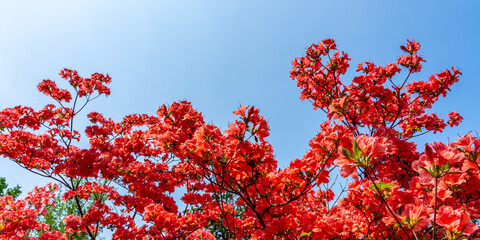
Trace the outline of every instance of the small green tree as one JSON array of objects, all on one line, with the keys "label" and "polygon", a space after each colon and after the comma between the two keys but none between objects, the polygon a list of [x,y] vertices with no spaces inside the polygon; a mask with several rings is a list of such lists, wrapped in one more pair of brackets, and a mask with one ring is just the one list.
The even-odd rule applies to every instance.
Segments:
[{"label": "small green tree", "polygon": [[8,188],[8,183],[7,185],[6,180],[4,177],[0,177],[0,197],[1,197],[5,195],[10,195],[14,197],[15,200],[22,192],[21,189],[20,185],[19,187],[18,185],[12,188]]},{"label": "small green tree", "polygon": [[[79,215],[77,206],[75,202],[71,200],[69,201],[62,201],[62,194],[66,191],[64,187],[60,187],[59,191],[56,195],[55,200],[55,206],[53,207],[47,206],[47,212],[45,216],[41,215],[38,217],[38,221],[48,224],[50,227],[49,231],[55,230],[64,233],[65,231],[65,224],[63,223],[63,219],[70,215]],[[7,195],[11,195],[16,200],[22,192],[20,186],[18,185],[12,188],[8,188],[5,177],[0,177],[0,197]],[[75,240],[84,240],[89,239],[87,233],[71,233],[68,239]],[[88,201],[81,203],[91,207],[93,200]],[[40,236],[42,232],[37,232],[32,234],[35,236]]]},{"label": "small green tree", "polygon": [[[63,221],[67,216],[72,215],[78,215],[78,211],[76,207],[74,202],[70,201],[65,201],[67,202],[62,201],[62,196],[65,190],[61,186],[55,198],[55,206],[53,207],[47,206],[48,213],[44,216],[39,216],[39,221],[48,224],[50,227],[50,231],[55,230],[64,233],[65,231],[65,225]],[[88,239],[87,233],[71,233],[68,239],[83,240]]]},{"label": "small green tree", "polygon": [[[39,222],[47,223],[50,227],[50,231],[55,230],[65,234],[65,224],[63,221],[67,216],[71,215],[80,216],[80,213],[77,206],[76,202],[72,199],[65,201],[62,200],[62,197],[67,190],[64,186],[60,186],[58,191],[55,197],[55,206],[53,207],[47,206],[48,213],[44,216],[39,216]],[[71,233],[67,236],[69,240],[85,240],[90,239],[87,233],[78,232],[76,233]],[[80,204],[83,208],[90,208],[93,204],[94,200],[93,198],[86,201],[81,201]],[[100,228],[99,232],[103,231],[103,228]],[[101,236],[97,239],[103,239]]]}]

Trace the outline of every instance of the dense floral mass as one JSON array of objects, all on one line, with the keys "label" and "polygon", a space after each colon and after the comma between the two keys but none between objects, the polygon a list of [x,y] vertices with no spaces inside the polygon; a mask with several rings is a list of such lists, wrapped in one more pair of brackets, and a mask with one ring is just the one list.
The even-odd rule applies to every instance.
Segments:
[{"label": "dense floral mass", "polygon": [[[75,121],[85,110],[87,104],[101,95],[109,95],[110,76],[96,73],[87,78],[80,77],[75,70],[64,69],[59,74],[70,85],[70,89],[61,89],[53,80],[44,80],[37,86],[40,91],[55,101],[39,110],[21,106],[0,110],[0,154],[29,171],[53,180],[57,184],[35,189],[22,201],[7,195],[0,198],[0,235],[2,239],[72,239],[76,233],[82,233],[90,239],[99,239],[102,229],[111,229],[112,239],[448,239],[478,239],[480,235],[478,223],[480,216],[480,139],[468,134],[449,144],[436,142],[418,148],[413,137],[430,132],[442,132],[447,125],[456,126],[463,120],[457,112],[449,112],[447,121],[428,111],[440,97],[445,97],[451,85],[458,81],[461,71],[453,68],[434,74],[426,81],[411,81],[411,75],[421,71],[425,61],[418,53],[421,44],[411,41],[401,48],[404,54],[394,62],[383,66],[368,62],[361,62],[357,68],[358,75],[347,85],[341,78],[350,66],[348,54],[337,50],[335,40],[327,39],[309,47],[305,55],[292,61],[291,77],[301,90],[301,98],[327,114],[329,120],[321,124],[321,131],[309,142],[310,148],[303,157],[293,160],[287,168],[279,169],[268,139],[270,128],[255,106],[243,106],[233,112],[239,118],[223,132],[216,126],[205,122],[201,113],[195,110],[189,102],[183,101],[161,106],[155,115],[131,114],[117,122],[97,112],[86,113],[91,124],[82,131],[76,128]],[[64,218],[65,232],[53,230],[39,219],[54,203],[53,199],[59,185],[68,190],[62,194],[62,200],[74,203],[76,213]],[[333,192],[334,168],[339,168],[341,176],[353,178],[343,194]],[[89,144],[80,144],[80,139],[87,138]],[[172,193],[181,194],[181,198],[176,200]]]}]

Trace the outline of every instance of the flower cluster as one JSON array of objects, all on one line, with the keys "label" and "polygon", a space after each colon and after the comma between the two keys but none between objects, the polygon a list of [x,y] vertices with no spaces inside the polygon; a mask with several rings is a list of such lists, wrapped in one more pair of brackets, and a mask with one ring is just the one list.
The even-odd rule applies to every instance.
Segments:
[{"label": "flower cluster", "polygon": [[[14,201],[11,196],[0,197],[0,237],[7,239],[68,239],[78,233],[93,239],[98,239],[101,229],[111,229],[113,239],[432,239],[462,239],[479,237],[480,199],[480,139],[468,134],[449,144],[437,143],[427,144],[421,153],[412,138],[428,132],[442,132],[447,125],[456,127],[463,119],[456,111],[448,113],[447,121],[428,111],[440,97],[445,97],[451,85],[459,80],[460,71],[454,68],[434,74],[426,81],[411,81],[410,77],[421,70],[425,60],[419,54],[420,44],[411,40],[401,47],[404,55],[384,66],[365,61],[357,66],[358,75],[347,84],[342,79],[351,64],[348,54],[338,50],[334,40],[327,39],[308,47],[305,57],[295,58],[290,74],[301,90],[300,98],[311,102],[314,108],[326,112],[328,119],[310,142],[307,152],[282,169],[278,168],[272,145],[267,141],[270,131],[268,123],[255,106],[241,106],[232,113],[239,117],[223,132],[217,126],[205,122],[202,113],[195,110],[190,102],[183,101],[161,106],[155,115],[133,114],[116,121],[97,112],[86,113],[90,124],[82,132],[76,129],[74,120],[89,102],[101,95],[109,95],[110,76],[96,73],[89,78],[80,77],[75,70],[64,69],[59,74],[73,90],[60,89],[54,81],[45,80],[38,85],[39,90],[55,101],[38,111],[28,107],[16,107],[0,110],[0,155],[13,161],[29,171],[51,179],[67,188],[61,199],[74,203],[75,212],[64,219],[65,232],[50,231],[49,226],[38,221],[38,216],[45,213],[56,190],[53,185],[37,189],[24,200]],[[332,175],[337,167],[341,177],[350,177],[354,180],[346,186],[339,185]]]}]

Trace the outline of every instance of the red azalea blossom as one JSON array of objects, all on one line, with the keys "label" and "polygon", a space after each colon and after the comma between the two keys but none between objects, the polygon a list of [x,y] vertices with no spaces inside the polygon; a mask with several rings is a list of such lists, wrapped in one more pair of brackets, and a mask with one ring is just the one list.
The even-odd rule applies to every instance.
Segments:
[{"label": "red azalea blossom", "polygon": [[437,224],[443,227],[450,232],[458,233],[462,233],[468,235],[472,234],[476,230],[479,228],[476,224],[470,222],[470,216],[467,212],[461,211],[457,209],[454,210],[451,206],[443,206],[438,209],[438,217]]},{"label": "red azalea blossom", "polygon": [[[480,139],[469,133],[450,144],[435,142],[426,145],[423,152],[418,152],[414,138],[428,132],[439,133],[447,127],[457,126],[463,119],[456,111],[449,113],[447,120],[430,111],[439,98],[445,97],[451,86],[459,80],[461,72],[454,68],[432,74],[428,79],[412,81],[409,77],[420,71],[426,62],[421,54],[419,43],[408,40],[406,46],[400,46],[404,54],[394,62],[380,65],[370,62],[359,63],[352,81],[343,79],[350,65],[349,54],[339,50],[333,38],[308,47],[304,56],[294,59],[290,76],[301,90],[300,97],[326,113],[328,120],[321,123],[319,132],[309,141],[309,147],[304,155],[294,159],[286,167],[280,168],[272,146],[269,142],[270,128],[266,119],[255,106],[241,106],[232,113],[238,117],[225,130],[205,122],[203,114],[195,110],[190,102],[181,101],[159,107],[155,114],[131,114],[117,121],[99,112],[84,113],[86,104],[101,95],[109,95],[110,75],[97,73],[82,78],[75,70],[63,69],[58,75],[70,85],[70,90],[59,88],[53,80],[44,80],[37,86],[40,92],[52,98],[52,102],[39,110],[21,106],[0,110],[0,155],[37,174],[51,179],[66,188],[61,197],[72,206],[74,214],[65,216],[63,232],[54,231],[40,219],[55,205],[54,198],[59,189],[54,185],[34,189],[24,200],[16,200],[11,196],[0,197],[0,239],[71,239],[76,233],[91,239],[99,239],[102,229],[110,229],[112,239],[405,239],[475,239],[479,237],[480,201]],[[83,114],[87,116],[89,126],[78,130],[77,118]],[[338,166],[341,177],[353,177],[352,183],[342,184],[334,175]]]}]

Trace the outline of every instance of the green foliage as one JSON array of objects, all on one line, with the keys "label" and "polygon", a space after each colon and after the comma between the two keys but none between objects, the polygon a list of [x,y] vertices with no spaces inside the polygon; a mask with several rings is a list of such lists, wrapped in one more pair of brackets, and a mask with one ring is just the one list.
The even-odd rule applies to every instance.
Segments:
[{"label": "green foliage", "polygon": [[359,146],[358,145],[357,141],[355,141],[353,142],[353,146],[352,150],[356,157],[359,158],[357,157],[362,156],[362,152]]},{"label": "green foliage", "polygon": [[209,224],[205,227],[207,229],[213,234],[216,239],[231,239],[231,236],[234,234],[229,231],[229,230],[224,224],[224,219],[220,218],[219,217],[219,221],[214,221],[210,220]]},{"label": "green foliage", "polygon": [[[63,219],[70,215],[79,215],[77,208],[74,202],[70,201],[64,202],[61,197],[63,194],[62,188],[58,193],[55,198],[55,202],[56,202],[54,207],[47,206],[47,214],[44,216],[40,216],[39,219],[40,221],[49,225],[51,230],[55,230],[64,233],[65,231],[65,224],[63,223]],[[88,235],[85,233],[76,233],[70,235],[69,239],[84,240],[88,239]]]},{"label": "green foliage", "polygon": [[346,158],[347,157],[348,159],[352,159],[356,158],[350,153],[350,151],[345,148],[341,147],[342,151]]},{"label": "green foliage", "polygon": [[[210,232],[216,239],[222,240],[226,240],[236,238],[236,234],[230,230],[227,226],[227,222],[223,216],[219,216],[217,221],[211,220],[209,222],[204,228]],[[226,203],[235,207],[234,213],[230,212],[226,212],[224,213],[230,215],[235,214],[235,217],[242,217],[246,210],[245,206],[241,205],[236,206],[233,203],[237,200],[233,194],[226,192],[218,193],[213,195],[214,200],[219,203]],[[185,208],[184,213],[190,212],[192,213],[198,211],[203,211],[202,205],[198,207],[192,206]],[[250,239],[248,238],[240,238],[243,239]]]},{"label": "green foliage", "polygon": [[8,184],[6,183],[6,179],[2,177],[0,177],[0,197],[6,195],[10,195],[14,197],[15,200],[22,192],[21,191],[21,187],[19,186],[18,185],[12,188],[8,188]]},{"label": "green foliage", "polygon": [[310,236],[312,233],[312,231],[308,231],[310,232],[304,232],[299,236],[300,238],[303,237],[310,237]]},{"label": "green foliage", "polygon": [[[390,189],[393,185],[394,184],[379,182],[379,183],[370,185],[369,188],[373,190],[374,191],[375,191],[377,187],[379,189],[377,190],[384,191],[390,191]],[[375,186],[376,184],[376,188]]]},{"label": "green foliage", "polygon": [[[64,188],[60,188],[60,189],[55,198],[55,202],[56,202],[54,207],[46,206],[47,212],[46,216],[40,215],[38,218],[39,222],[47,223],[50,227],[50,231],[55,230],[64,233],[65,231],[65,224],[63,223],[63,219],[70,215],[80,215],[76,204],[74,200],[71,200],[66,202],[62,201],[62,196],[64,192]],[[22,192],[20,186],[16,186],[12,188],[8,188],[5,177],[0,177],[0,197],[6,195],[10,195],[17,199]],[[84,240],[88,239],[88,235],[85,233],[77,233],[73,234],[70,234],[68,239],[75,240]],[[94,201],[88,201],[83,203],[82,204],[84,208],[87,204],[90,208]],[[32,234],[35,236],[40,236],[42,232],[37,232]]]},{"label": "green foliage", "polygon": [[[64,233],[65,231],[65,225],[63,221],[66,217],[70,215],[81,216],[77,203],[74,198],[67,201],[63,201],[62,198],[63,194],[68,190],[64,186],[60,186],[55,198],[55,206],[53,207],[47,206],[47,214],[44,216],[39,216],[38,220],[49,225],[50,227],[50,231],[55,230]],[[95,200],[98,199],[98,196],[91,196],[90,200],[79,200],[79,205],[83,210],[91,208]],[[85,240],[89,239],[88,233],[70,233],[68,239],[71,240]],[[84,179],[79,181],[73,181],[76,185],[84,183]],[[100,201],[105,201],[107,197],[102,197]],[[102,232],[103,228],[100,228],[98,232]],[[97,239],[104,239],[101,237],[97,237]],[[102,184],[107,183],[104,181],[100,183]]]}]

